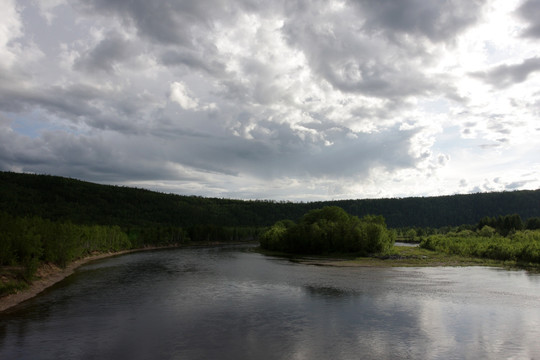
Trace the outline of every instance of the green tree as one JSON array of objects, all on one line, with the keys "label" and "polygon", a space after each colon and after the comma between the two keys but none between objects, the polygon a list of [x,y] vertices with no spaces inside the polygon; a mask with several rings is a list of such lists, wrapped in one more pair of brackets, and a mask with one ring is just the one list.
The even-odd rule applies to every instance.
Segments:
[{"label": "green tree", "polygon": [[526,224],[525,222],[524,228],[528,230],[533,230],[540,229],[540,217],[532,217],[528,219],[527,218]]},{"label": "green tree", "polygon": [[493,227],[486,225],[484,225],[478,232],[479,235],[483,237],[491,237],[495,235],[496,231]]}]

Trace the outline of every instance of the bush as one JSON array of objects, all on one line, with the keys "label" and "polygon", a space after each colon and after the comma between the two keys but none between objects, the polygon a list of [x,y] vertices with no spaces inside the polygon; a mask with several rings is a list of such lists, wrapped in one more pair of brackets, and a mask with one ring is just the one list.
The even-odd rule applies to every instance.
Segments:
[{"label": "bush", "polygon": [[495,233],[493,228],[485,226],[478,233],[478,235],[462,234],[453,234],[429,236],[421,242],[420,247],[441,252],[466,256],[472,256],[500,260],[513,260],[521,262],[540,263],[540,230],[531,230],[511,232],[509,236],[504,237]]},{"label": "bush", "polygon": [[494,228],[488,225],[484,225],[478,232],[478,236],[479,235],[483,237],[491,237],[495,235],[496,231]]}]

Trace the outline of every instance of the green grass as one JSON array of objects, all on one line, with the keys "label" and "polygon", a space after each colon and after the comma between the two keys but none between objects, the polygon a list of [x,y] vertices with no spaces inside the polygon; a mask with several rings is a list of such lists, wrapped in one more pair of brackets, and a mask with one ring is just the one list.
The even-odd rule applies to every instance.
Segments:
[{"label": "green grass", "polygon": [[495,260],[507,264],[514,264],[519,267],[534,268],[540,268],[540,230],[524,230],[510,233],[508,236],[502,236],[498,234],[494,234],[490,236],[481,236],[476,233],[468,231],[443,235],[434,235],[424,238],[420,245],[423,248],[446,254],[464,257],[470,257]]},{"label": "green grass", "polygon": [[356,257],[350,254],[331,254],[318,256],[306,255],[298,255],[292,256],[289,254],[277,252],[273,252],[257,249],[256,251],[265,255],[272,256],[285,257],[297,262],[305,264],[329,266],[335,266],[384,267],[428,267],[451,266],[484,266],[501,267],[511,269],[522,268],[536,272],[540,272],[540,268],[539,264],[522,263],[514,261],[505,261],[457,255],[434,251],[418,247],[402,246],[394,246],[387,254],[368,257]]},{"label": "green grass", "polygon": [[443,253],[417,247],[401,246],[394,246],[393,250],[387,255],[365,258],[358,258],[354,261],[367,261],[377,262],[380,264],[387,264],[391,266],[500,266],[502,262],[491,260],[472,257],[468,257]]},{"label": "green grass", "polygon": [[0,283],[0,297],[6,296],[10,294],[16,293],[23,290],[28,289],[29,285],[26,281],[22,280],[12,280],[5,283]]},{"label": "green grass", "polygon": [[23,270],[19,267],[0,267],[0,297],[15,293],[27,289],[29,286],[29,282],[25,281],[22,275]]},{"label": "green grass", "polygon": [[393,250],[388,255],[377,257],[367,257],[357,258],[351,262],[360,266],[375,266],[398,267],[426,267],[449,266],[487,266],[508,268],[510,269],[521,268],[536,272],[540,271],[540,264],[520,262],[511,260],[499,260],[450,254],[426,249],[418,247],[394,246]]}]

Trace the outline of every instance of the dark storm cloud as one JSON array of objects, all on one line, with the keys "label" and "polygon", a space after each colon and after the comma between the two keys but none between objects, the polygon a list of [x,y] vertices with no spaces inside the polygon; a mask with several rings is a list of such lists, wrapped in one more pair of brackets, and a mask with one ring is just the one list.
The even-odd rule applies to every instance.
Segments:
[{"label": "dark storm cloud", "polygon": [[163,159],[158,158],[159,152],[156,145],[149,143],[147,139],[139,137],[127,138],[111,134],[76,135],[60,131],[46,131],[37,139],[1,131],[0,136],[0,170],[10,170],[19,169],[23,171],[60,175],[101,182],[106,181],[112,182],[132,180],[146,180],[155,179],[155,174],[159,173],[160,179],[194,179],[183,175],[165,165]]},{"label": "dark storm cloud", "polygon": [[50,114],[66,120],[73,125],[79,125],[83,123],[93,128],[104,129],[113,129],[126,134],[144,131],[141,127],[144,123],[144,119],[140,118],[140,114],[144,111],[150,102],[151,95],[141,96],[131,93],[108,92],[90,85],[76,84],[57,85],[28,88],[15,85],[7,88],[0,86],[0,110],[15,113],[40,109],[44,111],[42,115],[44,123]]},{"label": "dark storm cloud", "polygon": [[213,22],[217,19],[229,21],[236,15],[240,5],[246,4],[242,2],[229,3],[223,0],[201,1],[176,1],[172,2],[166,1],[129,0],[93,0],[89,1],[80,1],[82,8],[88,10],[108,16],[113,15],[118,17],[126,23],[135,26],[138,32],[143,36],[162,43],[186,46],[193,46],[199,39],[195,35],[198,31],[212,28]]},{"label": "dark storm cloud", "polygon": [[[367,177],[369,168],[376,166],[392,169],[410,167],[418,160],[409,154],[411,131],[401,131],[393,129],[371,134],[354,134],[345,128],[329,128],[329,125],[313,126],[306,129],[312,130],[311,134],[325,134],[331,145],[326,144],[315,135],[311,138],[308,133],[303,135],[286,124],[264,123],[260,124],[270,131],[253,132],[254,139],[214,138],[211,142],[202,143],[193,139],[184,139],[184,145],[198,155],[199,167],[208,168],[205,164],[212,164],[214,170],[224,164],[243,173],[252,173],[261,178],[278,178],[283,176],[312,177],[332,176],[338,174],[345,177],[362,174]],[[191,161],[187,158],[181,159],[183,163]]]},{"label": "dark storm cloud", "polygon": [[540,0],[526,0],[516,11],[518,15],[529,23],[527,28],[523,34],[524,37],[539,38],[540,36]]},{"label": "dark storm cloud", "polygon": [[524,60],[521,64],[507,65],[503,64],[484,72],[479,72],[471,73],[472,76],[482,80],[492,85],[496,88],[506,88],[515,84],[526,81],[529,75],[540,70],[540,58],[535,57]]},{"label": "dark storm cloud", "polygon": [[161,62],[167,66],[174,66],[183,65],[188,67],[188,68],[201,70],[211,75],[219,77],[225,75],[226,69],[226,64],[221,61],[215,51],[202,51],[200,52],[189,49],[170,49],[163,52],[161,56]]},{"label": "dark storm cloud", "polygon": [[[300,179],[338,176],[345,177],[356,176],[367,177],[371,168],[375,166],[391,170],[413,166],[419,159],[409,154],[411,131],[400,131],[395,128],[371,134],[354,134],[346,128],[327,125],[313,124],[306,127],[313,136],[304,136],[287,124],[263,122],[266,131],[253,131],[253,139],[205,134],[178,133],[169,137],[154,137],[147,134],[126,136],[111,132],[96,132],[85,135],[77,135],[59,131],[46,131],[37,139],[2,131],[0,138],[0,167],[4,170],[19,168],[25,171],[52,173],[98,181],[154,180],[157,173],[160,179],[193,180],[188,173],[179,172],[171,163],[203,173],[211,173],[237,177],[247,174],[268,180],[294,176]],[[318,138],[318,134],[325,134],[331,145]]]},{"label": "dark storm cloud", "polygon": [[90,104],[90,100],[103,96],[97,89],[79,84],[65,87],[55,86],[51,86],[47,88],[25,88],[16,84],[11,87],[0,87],[0,98],[5,100],[0,102],[0,110],[12,112],[19,112],[30,109],[37,106],[47,110],[53,114],[73,119],[83,116],[95,116],[95,107]]},{"label": "dark storm cloud", "polygon": [[74,65],[75,69],[81,70],[85,70],[90,72],[101,71],[108,73],[114,72],[114,66],[119,63],[123,62],[131,57],[135,54],[135,50],[129,42],[125,40],[117,33],[110,33],[93,48],[84,53],[75,61]]},{"label": "dark storm cloud", "polygon": [[463,0],[441,1],[409,0],[352,0],[359,8],[361,13],[365,13],[366,20],[363,27],[372,31],[383,31],[389,38],[394,38],[396,34],[408,34],[425,37],[434,42],[444,42],[451,41],[463,30],[476,23],[481,15],[482,8],[486,2],[485,0]]}]

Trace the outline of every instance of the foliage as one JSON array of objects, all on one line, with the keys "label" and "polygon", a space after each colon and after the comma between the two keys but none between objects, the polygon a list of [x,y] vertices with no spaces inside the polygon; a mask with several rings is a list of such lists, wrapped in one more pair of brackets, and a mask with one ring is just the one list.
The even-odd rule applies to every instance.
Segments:
[{"label": "foliage", "polygon": [[496,234],[496,230],[492,227],[488,225],[484,225],[478,232],[478,236],[479,235],[483,237],[491,237],[495,235]]},{"label": "foliage", "polygon": [[87,225],[75,224],[69,221],[63,222],[50,220],[35,216],[31,217],[16,217],[0,211],[0,266],[7,266],[18,269],[17,281],[7,282],[3,280],[0,284],[0,295],[8,293],[17,289],[27,283],[31,282],[40,264],[45,263],[53,263],[62,267],[77,259],[94,253],[113,252],[134,248],[187,243],[190,239],[190,232],[197,240],[212,241],[234,241],[252,239],[258,235],[258,228],[221,227],[203,226],[186,230],[180,227],[164,226],[131,227],[124,231],[119,226]]},{"label": "foliage", "polygon": [[[516,231],[506,237],[489,230],[484,226],[477,234],[473,233],[451,233],[444,235],[433,235],[423,239],[420,246],[427,249],[464,256],[471,256],[505,261],[508,260],[519,262],[532,263],[540,264],[540,230],[532,230]],[[491,235],[485,236],[488,230]]]},{"label": "foliage", "polygon": [[343,253],[349,253],[368,254],[385,252],[391,248],[395,240],[395,233],[388,230],[383,217],[370,215],[360,219],[347,213],[339,207],[332,206],[312,210],[304,215],[296,225],[290,221],[279,221],[267,230],[260,238],[261,247],[268,250],[282,251],[292,253],[315,254],[338,252]]},{"label": "foliage", "polygon": [[540,217],[532,217],[528,219],[527,220],[525,223],[524,228],[528,230],[533,230],[540,229]]},{"label": "foliage", "polygon": [[[429,235],[430,229],[476,223],[484,217],[494,217],[503,214],[517,214],[523,219],[540,216],[540,190],[474,194],[418,198],[346,200],[306,203],[263,201],[248,201],[165,194],[135,188],[101,185],[56,176],[21,174],[9,172],[0,172],[0,210],[19,217],[37,216],[55,221],[89,225],[117,225],[123,228],[134,227],[142,228],[149,226],[187,228],[203,225],[222,227],[267,227],[281,219],[290,219],[297,221],[307,212],[327,206],[338,206],[350,214],[360,217],[375,213],[383,216],[389,226],[393,228],[415,228],[418,236]],[[527,229],[534,229],[532,221],[525,224]],[[421,229],[428,229],[425,235]],[[535,223],[540,227],[540,219]]]},{"label": "foliage", "polygon": [[512,232],[521,230],[525,227],[521,218],[518,214],[513,214],[511,215],[500,216],[494,217],[485,217],[480,220],[477,226],[478,229],[482,229],[484,226],[488,226],[494,229],[501,235],[505,236]]},{"label": "foliage", "polygon": [[25,270],[24,278],[29,281],[41,262],[51,262],[63,267],[72,260],[97,252],[117,251],[131,248],[132,245],[127,236],[118,226],[76,225],[69,222],[64,223],[54,222],[37,217],[27,218],[14,217],[8,214],[0,212],[0,265],[22,265]]}]

